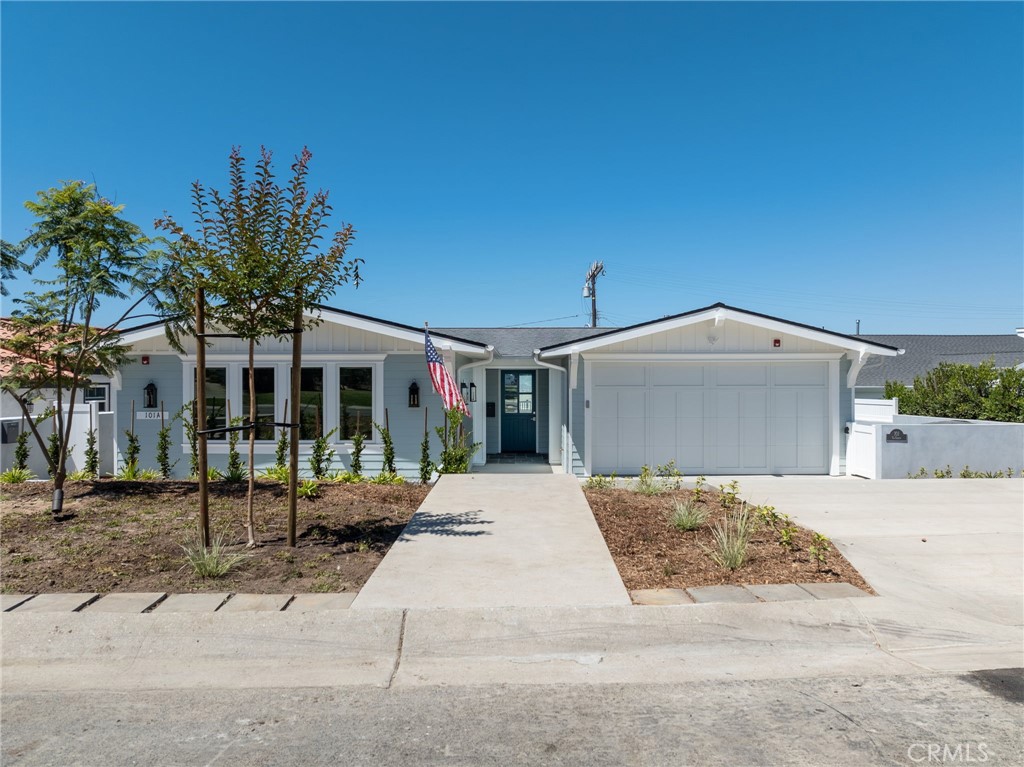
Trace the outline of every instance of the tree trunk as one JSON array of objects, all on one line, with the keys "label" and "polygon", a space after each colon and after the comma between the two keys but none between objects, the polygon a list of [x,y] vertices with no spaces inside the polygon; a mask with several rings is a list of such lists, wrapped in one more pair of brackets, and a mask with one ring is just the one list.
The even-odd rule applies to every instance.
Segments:
[{"label": "tree trunk", "polygon": [[255,426],[257,414],[257,405],[255,391],[254,361],[255,340],[250,338],[248,350],[249,379],[248,383],[249,397],[249,420],[250,424],[248,446],[248,468],[247,521],[246,525],[248,538],[247,547],[256,547],[254,516],[255,471],[254,467],[256,431]]},{"label": "tree trunk", "polygon": [[208,434],[202,433],[208,426],[206,395],[206,349],[205,326],[205,298],[204,291],[201,287],[196,289],[196,371],[194,409],[193,414],[196,423],[197,459],[197,467],[199,491],[199,527],[201,543],[205,550],[210,545],[208,474]]},{"label": "tree trunk", "polygon": [[297,493],[300,431],[299,424],[301,409],[300,395],[301,391],[302,329],[302,310],[299,295],[295,295],[297,307],[294,321],[293,348],[291,378],[291,436],[289,460],[288,521],[287,522],[287,546],[296,547],[297,507]]}]

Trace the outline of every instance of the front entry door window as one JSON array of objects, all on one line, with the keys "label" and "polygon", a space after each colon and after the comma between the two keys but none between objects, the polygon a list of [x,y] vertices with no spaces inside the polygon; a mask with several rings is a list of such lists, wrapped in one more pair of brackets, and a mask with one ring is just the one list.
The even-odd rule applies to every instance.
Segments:
[{"label": "front entry door window", "polygon": [[501,448],[504,453],[532,453],[536,451],[536,371],[502,371],[502,403]]}]

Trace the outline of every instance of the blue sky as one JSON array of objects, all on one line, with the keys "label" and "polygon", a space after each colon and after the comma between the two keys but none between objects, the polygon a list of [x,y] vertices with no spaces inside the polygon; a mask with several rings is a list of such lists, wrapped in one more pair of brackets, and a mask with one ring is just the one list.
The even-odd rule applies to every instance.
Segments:
[{"label": "blue sky", "polygon": [[864,333],[1006,333],[1024,324],[1024,60],[1024,6],[1018,3],[683,3],[679,4],[47,3],[2,3],[2,236],[19,240],[31,223],[22,202],[64,179],[92,179],[147,231],[163,210],[188,218],[190,181],[226,187],[227,154],[236,143],[253,159],[262,143],[275,151],[282,173],[304,144],[313,151],[312,182],[330,189],[336,216],[359,230],[352,254],[366,259],[364,286],[339,291],[332,305],[412,324],[453,325],[586,324],[589,314],[580,294],[587,266],[600,258],[608,270],[597,286],[603,326],[628,324],[721,302],[849,333],[860,318]]}]

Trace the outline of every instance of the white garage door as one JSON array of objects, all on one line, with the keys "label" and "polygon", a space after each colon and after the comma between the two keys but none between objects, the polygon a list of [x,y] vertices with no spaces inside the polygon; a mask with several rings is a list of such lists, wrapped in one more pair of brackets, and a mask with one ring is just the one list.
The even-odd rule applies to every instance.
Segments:
[{"label": "white garage door", "polygon": [[651,364],[596,362],[590,365],[591,384],[592,472],[597,473],[636,473],[645,464],[653,467],[673,460],[685,474],[829,473],[828,362],[655,363]]}]

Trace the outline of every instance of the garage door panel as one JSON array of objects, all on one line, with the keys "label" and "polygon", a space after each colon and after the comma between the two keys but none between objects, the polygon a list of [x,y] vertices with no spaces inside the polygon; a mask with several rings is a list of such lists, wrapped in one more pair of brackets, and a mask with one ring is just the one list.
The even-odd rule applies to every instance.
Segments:
[{"label": "garage door panel", "polygon": [[826,387],[828,383],[828,370],[827,363],[814,362],[816,363],[788,363],[784,365],[777,365],[773,367],[773,381],[776,386]]},{"label": "garage door panel", "polygon": [[766,386],[768,381],[767,365],[722,365],[716,369],[716,381],[718,386]]},{"label": "garage door panel", "polygon": [[694,386],[699,387],[703,386],[705,381],[704,368],[700,366],[686,365],[688,366],[654,366],[649,373],[653,387],[672,386]]},{"label": "garage door panel", "polygon": [[642,366],[625,366],[615,365],[597,368],[592,372],[595,376],[595,390],[600,386],[630,386],[645,387],[647,382],[647,369]]},{"label": "garage door panel", "polygon": [[658,364],[636,367],[597,367],[594,372],[592,395],[593,471],[629,473],[638,471],[642,465],[661,465],[673,460],[687,473],[827,473],[830,433],[827,363],[717,364]]}]

